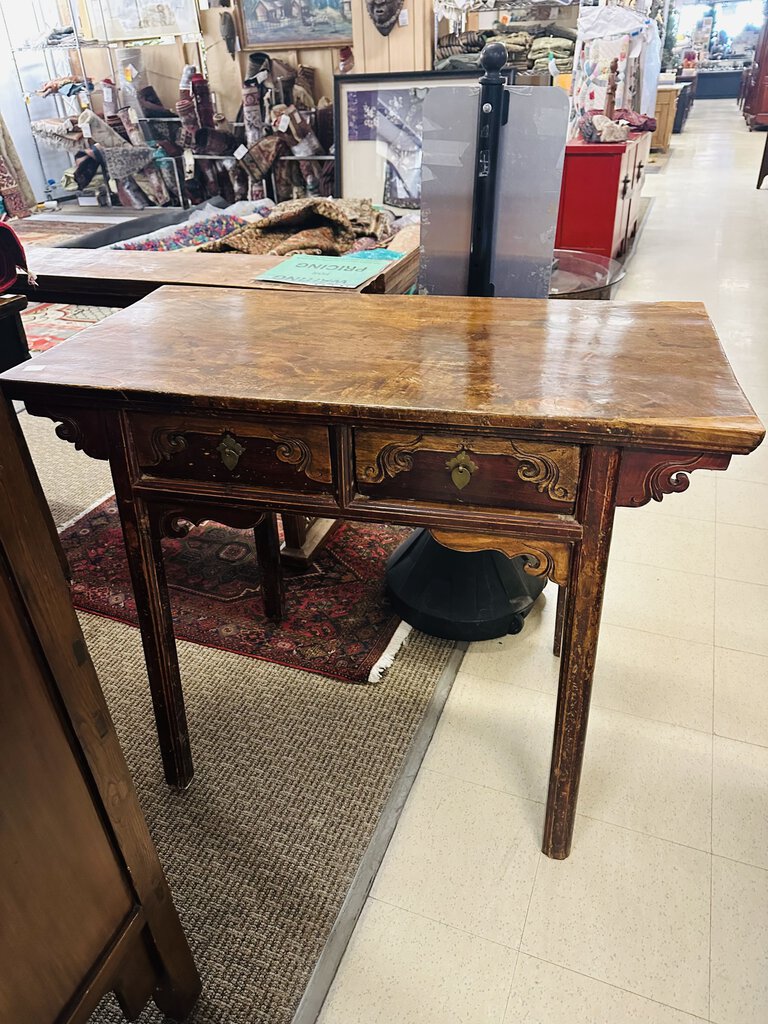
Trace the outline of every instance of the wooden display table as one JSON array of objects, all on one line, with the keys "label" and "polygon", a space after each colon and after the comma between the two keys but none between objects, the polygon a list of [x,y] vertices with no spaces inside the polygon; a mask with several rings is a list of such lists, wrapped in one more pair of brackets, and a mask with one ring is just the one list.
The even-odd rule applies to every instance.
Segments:
[{"label": "wooden display table", "polygon": [[[30,270],[37,275],[37,287],[30,287],[25,275],[20,275],[15,289],[35,301],[55,301],[106,306],[127,306],[165,285],[182,285],[269,290],[302,290],[299,286],[255,281],[257,275],[280,264],[287,257],[273,256],[253,256],[236,253],[202,253],[194,251],[148,252],[129,250],[99,250],[64,248],[36,248],[30,251]],[[397,260],[382,264],[377,275],[356,290],[368,293],[404,293],[416,282],[419,265],[419,250],[416,246]]]},{"label": "wooden display table", "polygon": [[0,372],[29,359],[30,355],[20,314],[28,305],[27,298],[23,295],[0,295]]},{"label": "wooden display table", "polygon": [[528,557],[527,572],[553,580],[561,590],[562,661],[543,850],[556,859],[568,856],[575,816],[614,510],[618,506],[635,507],[687,487],[692,469],[726,469],[732,454],[747,454],[759,444],[765,431],[738,386],[703,305],[692,303],[641,304],[474,298],[318,294],[304,304],[281,292],[169,286],[0,378],[6,397],[23,399],[29,412],[61,422],[56,432],[92,457],[110,462],[124,532],[166,777],[175,787],[190,785],[193,767],[161,547],[162,536],[183,534],[191,523],[212,519],[242,529],[254,527],[271,511],[426,527],[441,544],[460,551],[487,549]]},{"label": "wooden display table", "polygon": [[657,91],[655,115],[657,126],[651,141],[651,150],[659,150],[666,153],[669,147],[674,126],[678,100],[680,93],[686,88],[686,84],[679,84],[659,85]]}]

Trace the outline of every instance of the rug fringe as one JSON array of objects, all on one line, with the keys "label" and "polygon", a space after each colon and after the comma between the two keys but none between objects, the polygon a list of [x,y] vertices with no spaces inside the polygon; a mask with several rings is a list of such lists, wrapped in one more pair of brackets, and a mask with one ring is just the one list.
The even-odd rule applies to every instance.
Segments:
[{"label": "rug fringe", "polygon": [[368,682],[377,683],[381,681],[385,673],[393,664],[400,649],[408,639],[413,627],[402,620],[386,648],[369,673]]},{"label": "rug fringe", "polygon": [[60,534],[75,524],[86,515],[93,511],[101,504],[112,496],[115,491],[109,490],[83,510],[79,512],[74,516],[62,524],[57,527],[57,532]]}]

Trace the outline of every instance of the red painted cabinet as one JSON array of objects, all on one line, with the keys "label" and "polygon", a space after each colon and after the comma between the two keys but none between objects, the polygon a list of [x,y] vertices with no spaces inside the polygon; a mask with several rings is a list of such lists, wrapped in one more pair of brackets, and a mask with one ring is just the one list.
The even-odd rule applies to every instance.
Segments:
[{"label": "red painted cabinet", "polygon": [[566,148],[556,238],[556,248],[581,250],[615,258],[624,254],[636,234],[641,210],[640,200],[650,151],[651,133],[631,134],[627,143],[590,144],[580,140],[569,143]]}]

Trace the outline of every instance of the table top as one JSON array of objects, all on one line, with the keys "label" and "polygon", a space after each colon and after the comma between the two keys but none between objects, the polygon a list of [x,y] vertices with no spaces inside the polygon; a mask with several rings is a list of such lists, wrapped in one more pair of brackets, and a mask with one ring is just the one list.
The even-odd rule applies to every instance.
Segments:
[{"label": "table top", "polygon": [[[204,253],[194,250],[166,252],[103,249],[47,248],[32,249],[29,254],[30,269],[38,279],[40,290],[70,286],[83,290],[87,282],[95,283],[110,294],[143,295],[162,285],[190,285],[277,290],[283,288],[299,291],[299,286],[253,280],[257,275],[280,264],[287,256],[255,256],[237,253]],[[358,290],[383,292],[397,290],[389,285],[407,269],[411,269],[414,280],[418,267],[418,247],[398,260],[380,264],[370,263],[372,279],[362,284]],[[34,289],[25,287],[24,291],[34,300]]]},{"label": "table top", "polygon": [[313,294],[219,289],[165,287],[0,378],[11,397],[61,397],[62,388],[70,401],[150,404],[165,408],[234,410],[419,424],[510,428],[526,432],[627,445],[664,446],[745,453],[756,447],[765,432],[737,383],[703,305],[696,303],[610,303],[462,297]]}]

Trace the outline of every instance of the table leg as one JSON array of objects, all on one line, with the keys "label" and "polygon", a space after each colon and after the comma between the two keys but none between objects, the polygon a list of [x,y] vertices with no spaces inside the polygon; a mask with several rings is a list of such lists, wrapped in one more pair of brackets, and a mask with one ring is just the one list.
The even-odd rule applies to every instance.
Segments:
[{"label": "table leg", "polygon": [[585,743],[603,597],[614,512],[620,453],[617,449],[594,448],[587,450],[579,500],[579,518],[583,527],[583,539],[573,547],[566,606],[558,697],[543,844],[543,852],[554,859],[565,859],[570,852]]},{"label": "table leg", "polygon": [[559,657],[561,653],[563,633],[564,627],[567,602],[567,587],[559,585],[558,589],[553,650],[554,657]]},{"label": "table leg", "polygon": [[265,615],[269,618],[279,621],[284,617],[284,582],[280,554],[280,543],[276,513],[267,513],[259,524],[254,527],[254,533],[257,557],[261,576],[261,587]]},{"label": "table leg", "polygon": [[111,467],[142,639],[165,778],[170,785],[183,789],[191,783],[194,774],[187,722],[159,531],[147,503],[132,492],[130,456],[126,451],[122,438],[118,444],[112,443]]}]

